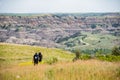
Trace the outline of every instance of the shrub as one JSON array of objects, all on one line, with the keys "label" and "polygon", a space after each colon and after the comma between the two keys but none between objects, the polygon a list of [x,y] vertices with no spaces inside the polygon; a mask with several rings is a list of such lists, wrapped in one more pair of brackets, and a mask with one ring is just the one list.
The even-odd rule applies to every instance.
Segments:
[{"label": "shrub", "polygon": [[91,26],[92,29],[96,28],[96,26],[97,25],[93,24]]},{"label": "shrub", "polygon": [[115,23],[111,25],[113,26],[111,27],[115,27],[115,28],[120,26],[120,24]]},{"label": "shrub", "polygon": [[55,57],[50,57],[52,58],[48,58],[45,62],[51,65],[52,64],[57,62],[59,60]]},{"label": "shrub", "polygon": [[112,50],[112,55],[119,56],[120,56],[120,45],[119,47],[115,46]]},{"label": "shrub", "polygon": [[84,54],[80,56],[81,61],[82,60],[86,60],[91,59],[91,56],[88,54]]},{"label": "shrub", "polygon": [[110,55],[97,55],[96,58],[100,60],[107,61],[111,61],[109,62],[116,61],[120,61],[120,56]]},{"label": "shrub", "polygon": [[79,59],[81,54],[80,50],[76,50],[74,51],[75,53],[75,58],[72,60],[75,61]]}]

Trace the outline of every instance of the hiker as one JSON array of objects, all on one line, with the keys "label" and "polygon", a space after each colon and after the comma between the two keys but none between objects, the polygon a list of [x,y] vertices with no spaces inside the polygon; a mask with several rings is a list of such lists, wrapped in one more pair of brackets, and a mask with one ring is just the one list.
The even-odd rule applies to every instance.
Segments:
[{"label": "hiker", "polygon": [[39,58],[39,62],[43,61],[42,60],[42,55],[40,51],[38,54]]},{"label": "hiker", "polygon": [[38,61],[39,57],[37,53],[35,53],[33,57],[34,65],[38,64]]}]

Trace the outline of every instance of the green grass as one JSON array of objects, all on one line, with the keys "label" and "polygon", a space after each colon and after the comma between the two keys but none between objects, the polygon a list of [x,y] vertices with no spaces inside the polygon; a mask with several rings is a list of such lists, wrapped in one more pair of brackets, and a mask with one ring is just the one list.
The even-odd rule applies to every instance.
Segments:
[{"label": "green grass", "polygon": [[[78,36],[74,38],[70,38],[67,40],[62,41],[61,44],[67,45],[68,44],[68,46],[66,48],[66,49],[71,50],[71,49],[74,50],[76,48],[80,48],[81,50],[90,49],[101,48],[106,49],[110,49],[115,46],[118,45],[115,41],[116,40],[120,40],[120,37],[118,37],[108,34],[96,33],[98,34],[93,34],[89,32],[81,32],[81,35],[79,36]],[[81,39],[85,36],[81,36],[83,35],[88,35],[83,39]]]},{"label": "green grass", "polygon": [[[73,54],[70,53],[72,52],[68,52],[63,50],[52,48],[39,47],[35,46],[21,45],[16,44],[12,44],[0,43],[0,62],[4,64],[12,64],[24,62],[32,62],[32,60],[34,53],[38,52],[42,52],[43,56],[43,60],[44,62],[48,60],[49,58],[53,58],[54,57],[58,59],[59,61],[63,60],[64,61],[71,61],[74,56]],[[1,67],[3,65],[1,64],[0,64]]]}]

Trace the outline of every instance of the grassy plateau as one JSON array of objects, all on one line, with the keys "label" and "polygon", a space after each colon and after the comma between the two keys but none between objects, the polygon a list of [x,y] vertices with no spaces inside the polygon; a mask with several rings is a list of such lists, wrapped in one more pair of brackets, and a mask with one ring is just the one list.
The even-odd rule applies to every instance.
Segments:
[{"label": "grassy plateau", "polygon": [[[73,53],[66,51],[58,49],[52,48],[48,48],[35,46],[21,45],[16,44],[0,43],[0,80],[120,80],[120,62],[112,62],[102,61],[94,59],[86,60],[78,60],[74,62],[72,61],[75,56]],[[43,60],[38,65],[34,66],[32,62],[32,58],[35,52],[41,52],[43,55]]]}]

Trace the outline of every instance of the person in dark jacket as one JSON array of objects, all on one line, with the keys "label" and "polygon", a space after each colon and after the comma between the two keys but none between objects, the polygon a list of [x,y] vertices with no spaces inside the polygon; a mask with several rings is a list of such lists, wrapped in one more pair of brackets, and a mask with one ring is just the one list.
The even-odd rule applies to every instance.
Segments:
[{"label": "person in dark jacket", "polygon": [[34,66],[35,65],[39,64],[38,63],[38,61],[39,57],[37,53],[35,53],[33,57]]},{"label": "person in dark jacket", "polygon": [[42,60],[42,56],[43,57],[40,51],[38,54],[39,58],[39,62],[43,61]]}]

